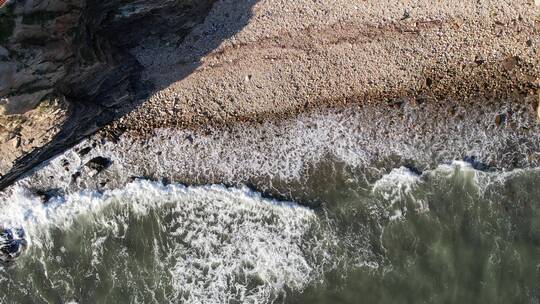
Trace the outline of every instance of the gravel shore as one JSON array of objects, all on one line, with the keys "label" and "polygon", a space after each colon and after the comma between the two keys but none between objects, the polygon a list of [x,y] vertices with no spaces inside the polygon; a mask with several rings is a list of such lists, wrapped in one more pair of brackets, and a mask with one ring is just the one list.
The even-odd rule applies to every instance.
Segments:
[{"label": "gravel shore", "polygon": [[[539,86],[539,30],[538,9],[532,1],[427,1],[337,1],[265,1],[223,1],[216,3],[204,22],[193,30],[184,41],[175,45],[164,39],[137,49],[137,57],[144,67],[143,78],[157,89],[142,105],[108,127],[105,131],[111,134],[127,131],[137,136],[151,135],[154,129],[164,127],[200,127],[227,124],[237,121],[259,121],[293,116],[312,108],[329,107],[353,103],[366,103],[396,104],[401,99],[415,100],[419,103],[451,100],[464,103],[495,101],[510,98],[520,100],[535,94]],[[236,33],[230,33],[240,24],[246,24]],[[219,43],[213,50],[207,49]],[[532,105],[530,111],[537,111]]]}]

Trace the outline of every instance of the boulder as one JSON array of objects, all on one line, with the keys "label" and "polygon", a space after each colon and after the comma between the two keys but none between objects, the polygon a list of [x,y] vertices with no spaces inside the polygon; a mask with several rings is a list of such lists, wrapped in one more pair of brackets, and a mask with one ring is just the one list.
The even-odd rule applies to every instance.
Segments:
[{"label": "boulder", "polygon": [[108,168],[109,168],[112,163],[113,162],[109,159],[104,157],[99,156],[92,159],[85,164],[85,166],[91,170],[91,174],[92,176],[98,174],[104,170]]}]

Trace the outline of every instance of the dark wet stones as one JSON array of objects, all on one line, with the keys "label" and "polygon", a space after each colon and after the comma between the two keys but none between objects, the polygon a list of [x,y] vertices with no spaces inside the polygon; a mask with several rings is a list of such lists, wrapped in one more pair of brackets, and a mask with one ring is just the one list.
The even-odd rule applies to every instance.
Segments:
[{"label": "dark wet stones", "polygon": [[113,162],[109,159],[101,156],[99,156],[92,159],[85,164],[85,166],[93,171],[94,173],[93,175],[97,174],[108,168],[109,168],[112,163]]},{"label": "dark wet stones", "polygon": [[63,159],[61,164],[64,169],[64,170],[69,171],[69,167],[70,165],[69,160],[65,159]]},{"label": "dark wet stones", "polygon": [[417,167],[413,164],[407,164],[403,166],[406,168],[412,173],[416,175],[421,176],[423,174],[422,170]]},{"label": "dark wet stones", "polygon": [[390,108],[394,108],[398,109],[402,108],[405,103],[406,99],[400,98],[398,99],[392,99],[387,101],[387,103]]},{"label": "dark wet stones", "polygon": [[81,172],[78,171],[74,173],[71,176],[71,180],[72,182],[76,182],[81,175]]},{"label": "dark wet stones", "polygon": [[51,198],[58,196],[62,194],[60,189],[48,189],[42,190],[44,189],[39,189],[34,192],[36,196],[40,197],[40,198],[43,203],[47,203]]},{"label": "dark wet stones", "polygon": [[481,171],[492,171],[494,168],[488,164],[485,163],[479,160],[478,159],[476,156],[472,155],[473,156],[465,156],[463,159],[463,161],[469,164],[475,169]]},{"label": "dark wet stones", "polygon": [[85,147],[78,151],[78,153],[80,156],[84,156],[88,154],[92,149],[92,147]]}]

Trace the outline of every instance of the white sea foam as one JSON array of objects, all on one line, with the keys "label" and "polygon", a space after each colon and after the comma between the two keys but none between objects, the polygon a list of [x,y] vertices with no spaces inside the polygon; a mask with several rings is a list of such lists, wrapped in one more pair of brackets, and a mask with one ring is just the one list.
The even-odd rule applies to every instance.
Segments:
[{"label": "white sea foam", "polygon": [[[182,299],[188,303],[224,303],[236,300],[246,303],[262,303],[273,299],[284,291],[285,287],[295,290],[301,290],[320,274],[316,273],[318,265],[311,265],[309,254],[324,254],[324,249],[304,235],[318,219],[313,211],[289,202],[282,202],[266,199],[246,188],[232,189],[221,186],[187,187],[176,185],[165,186],[159,183],[144,181],[135,181],[120,189],[100,193],[87,191],[54,198],[46,205],[22,188],[17,188],[9,198],[0,203],[0,208],[5,211],[0,214],[0,222],[8,223],[25,229],[30,240],[33,254],[54,246],[50,231],[54,228],[69,234],[74,224],[87,221],[100,230],[105,229],[114,237],[122,238],[130,223],[128,216],[122,216],[124,210],[128,210],[136,216],[145,217],[152,209],[169,208],[165,215],[172,217],[172,221],[160,228],[174,240],[165,257],[156,262],[172,275],[172,293],[167,296],[172,303]],[[103,262],[103,237],[96,237],[91,241],[92,265],[96,267]],[[118,211],[113,220],[104,212],[108,207]]]},{"label": "white sea foam", "polygon": [[388,203],[388,210],[390,211],[389,220],[396,220],[403,219],[407,212],[407,199],[412,200],[416,212],[425,212],[429,211],[428,203],[416,196],[414,196],[413,191],[416,185],[421,182],[421,176],[404,167],[400,167],[392,170],[390,173],[385,175],[375,183],[372,190],[374,194],[379,195],[383,198],[383,201]]},{"label": "white sea foam", "polygon": [[[274,181],[290,182],[306,180],[309,168],[329,159],[353,167],[367,167],[386,158],[400,158],[433,167],[438,164],[469,156],[477,156],[479,161],[504,166],[510,160],[517,160],[520,165],[526,165],[535,160],[540,152],[540,134],[538,125],[529,123],[527,117],[518,121],[531,132],[518,132],[510,128],[493,128],[494,113],[487,112],[474,119],[475,123],[448,117],[438,120],[429,116],[430,111],[422,111],[406,106],[402,109],[388,109],[375,115],[371,108],[353,108],[341,111],[330,111],[301,116],[291,120],[258,124],[239,124],[229,129],[199,131],[160,129],[148,140],[139,140],[123,136],[118,143],[107,142],[92,149],[88,155],[80,156],[74,150],[91,146],[91,141],[83,142],[75,149],[66,152],[26,180],[28,186],[42,186],[66,189],[75,187],[81,189],[98,187],[103,183],[112,188],[119,187],[128,182],[131,176],[149,176],[191,183],[221,183],[232,184],[245,183],[255,179],[263,182],[265,190],[272,189]],[[90,159],[97,156],[109,157],[113,162],[113,166],[96,177],[83,165]],[[412,132],[425,121],[429,121],[429,131]],[[78,179],[71,178],[76,171],[82,173]]]}]

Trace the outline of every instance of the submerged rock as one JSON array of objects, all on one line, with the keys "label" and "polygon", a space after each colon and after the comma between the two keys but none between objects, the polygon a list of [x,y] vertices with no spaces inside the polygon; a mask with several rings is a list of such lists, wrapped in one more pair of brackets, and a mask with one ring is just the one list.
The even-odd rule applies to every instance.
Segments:
[{"label": "submerged rock", "polygon": [[78,171],[74,173],[71,176],[71,181],[72,183],[77,181],[80,176],[81,176],[81,172]]},{"label": "submerged rock", "polygon": [[88,154],[92,149],[92,147],[87,147],[80,149],[78,152],[79,156],[84,156]]},{"label": "submerged rock", "polygon": [[51,198],[58,196],[62,194],[62,191],[59,189],[54,188],[56,189],[39,189],[35,191],[35,195],[37,195],[41,199],[43,203],[47,203]]},{"label": "submerged rock", "polygon": [[4,228],[0,230],[0,263],[7,264],[13,263],[19,256],[23,253],[27,246],[27,242],[25,239],[25,234],[22,228],[9,229],[11,228]]},{"label": "submerged rock", "polygon": [[410,171],[412,173],[418,176],[421,176],[423,174],[422,170],[413,164],[407,164],[403,166]]}]

